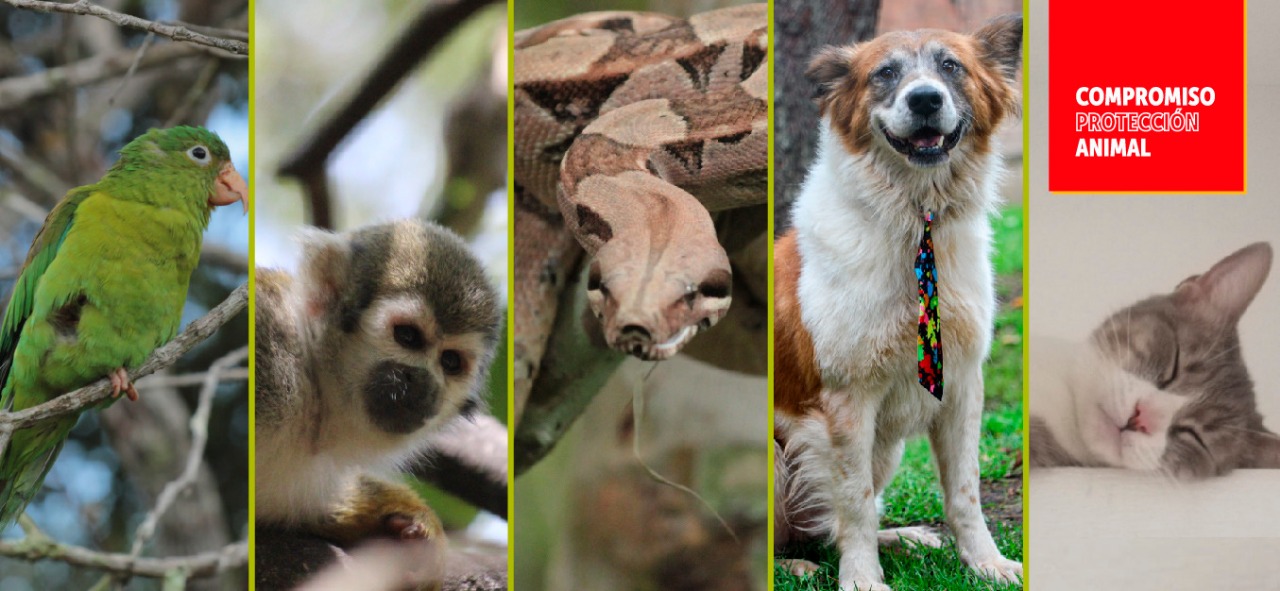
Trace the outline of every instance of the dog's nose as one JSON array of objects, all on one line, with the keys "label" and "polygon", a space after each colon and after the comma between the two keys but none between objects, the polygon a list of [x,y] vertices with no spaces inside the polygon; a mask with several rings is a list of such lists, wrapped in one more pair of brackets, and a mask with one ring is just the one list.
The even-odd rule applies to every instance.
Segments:
[{"label": "dog's nose", "polygon": [[935,113],[942,107],[943,101],[943,96],[941,92],[935,88],[929,87],[919,87],[909,92],[906,98],[908,107],[912,113],[923,116],[931,115]]}]

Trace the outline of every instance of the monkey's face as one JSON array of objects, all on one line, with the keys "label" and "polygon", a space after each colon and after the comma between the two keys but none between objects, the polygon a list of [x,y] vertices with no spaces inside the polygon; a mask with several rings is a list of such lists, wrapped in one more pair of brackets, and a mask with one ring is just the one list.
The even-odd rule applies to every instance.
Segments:
[{"label": "monkey's face", "polygon": [[451,232],[433,224],[409,220],[365,228],[346,237],[316,231],[306,236],[303,275],[313,341],[316,345],[315,370],[323,388],[322,408],[342,446],[390,450],[434,431],[460,414],[479,405],[479,396],[499,335],[500,318],[497,294],[463,241]]},{"label": "monkey's face", "polygon": [[420,430],[439,426],[461,412],[474,408],[477,404],[475,397],[491,352],[483,332],[452,334],[444,330],[428,303],[409,294],[375,300],[366,311],[355,331],[346,337],[351,340],[343,349],[348,358],[341,361],[341,367],[349,368],[347,393],[356,395],[366,417],[378,430],[390,435],[410,435]]}]

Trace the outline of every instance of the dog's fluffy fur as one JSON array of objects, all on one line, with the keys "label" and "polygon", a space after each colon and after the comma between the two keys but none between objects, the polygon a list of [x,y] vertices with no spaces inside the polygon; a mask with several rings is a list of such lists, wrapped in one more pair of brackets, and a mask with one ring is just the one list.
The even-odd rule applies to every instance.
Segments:
[{"label": "dog's fluffy fur", "polygon": [[[818,151],[794,208],[794,227],[775,244],[775,436],[777,448],[777,541],[824,533],[841,549],[839,581],[843,590],[886,590],[877,553],[877,499],[897,469],[906,436],[927,430],[938,462],[948,520],[963,560],[984,576],[1009,581],[1021,579],[1021,564],[1001,556],[986,526],[979,501],[978,449],[983,396],[982,364],[988,352],[994,309],[988,217],[996,204],[1000,165],[993,135],[1000,122],[1018,111],[1019,97],[1014,85],[1021,58],[1022,18],[1008,15],[969,35],[933,30],[888,33],[856,46],[825,49],[814,58],[807,73],[823,90],[818,100],[822,115]],[[936,212],[932,232],[937,268],[946,391],[941,403],[918,384],[916,363],[918,300],[913,266],[922,234],[924,210]]]}]

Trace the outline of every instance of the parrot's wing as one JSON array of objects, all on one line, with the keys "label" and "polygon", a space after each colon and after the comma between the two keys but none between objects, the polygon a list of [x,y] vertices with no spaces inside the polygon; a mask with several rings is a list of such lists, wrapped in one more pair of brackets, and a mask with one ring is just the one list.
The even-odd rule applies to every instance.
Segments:
[{"label": "parrot's wing", "polygon": [[[0,392],[7,383],[11,363],[23,327],[32,312],[36,289],[41,277],[54,259],[72,223],[79,204],[93,192],[89,187],[80,187],[71,191],[50,213],[35,238],[17,280],[0,326]],[[0,401],[0,409],[9,410],[12,404],[11,395]]]}]

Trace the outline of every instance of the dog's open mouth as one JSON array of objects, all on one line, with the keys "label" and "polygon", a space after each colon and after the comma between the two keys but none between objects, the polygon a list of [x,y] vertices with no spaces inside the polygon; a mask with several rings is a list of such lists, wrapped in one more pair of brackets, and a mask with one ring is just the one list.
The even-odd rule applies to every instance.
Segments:
[{"label": "dog's open mouth", "polygon": [[964,125],[960,124],[950,134],[944,134],[935,128],[927,126],[918,129],[908,137],[904,138],[896,136],[886,129],[882,130],[890,145],[897,151],[907,157],[909,161],[919,165],[933,165],[942,162],[958,143],[963,134]]}]

